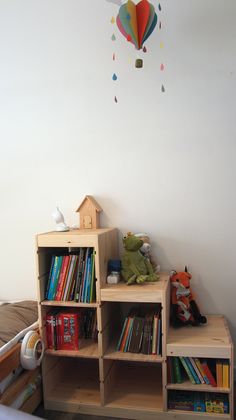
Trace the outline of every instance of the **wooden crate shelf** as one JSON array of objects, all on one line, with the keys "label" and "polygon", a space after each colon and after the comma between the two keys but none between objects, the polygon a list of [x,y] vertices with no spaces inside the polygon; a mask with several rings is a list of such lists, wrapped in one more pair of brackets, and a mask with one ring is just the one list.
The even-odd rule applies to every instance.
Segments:
[{"label": "wooden crate shelf", "polygon": [[[233,419],[233,345],[227,324],[223,316],[209,316],[207,325],[196,328],[191,327],[176,329],[169,327],[170,288],[169,273],[160,273],[159,282],[127,286],[123,281],[114,286],[106,284],[108,260],[119,258],[117,229],[110,228],[93,230],[75,230],[67,232],[51,232],[38,235],[36,241],[37,269],[37,277],[40,329],[41,335],[46,342],[45,326],[47,313],[52,310],[61,311],[79,311],[83,309],[95,309],[97,316],[98,342],[93,340],[79,339],[79,351],[50,350],[46,349],[42,369],[45,408],[68,412],[129,419],[144,420],[189,420],[196,417],[203,419]],[[93,247],[95,254],[96,302],[88,304],[69,301],[49,301],[45,299],[52,255],[65,253],[80,247]],[[128,316],[130,308],[137,306],[153,310],[156,304],[161,304],[162,348],[162,355],[147,355],[116,351],[117,345],[125,317]],[[228,359],[230,368],[230,389],[219,388],[206,385],[193,385],[187,380],[181,384],[167,384],[167,357],[174,356]],[[180,391],[220,392],[229,398],[230,413],[226,415],[186,412],[175,410],[168,410],[168,396],[173,390]]]}]

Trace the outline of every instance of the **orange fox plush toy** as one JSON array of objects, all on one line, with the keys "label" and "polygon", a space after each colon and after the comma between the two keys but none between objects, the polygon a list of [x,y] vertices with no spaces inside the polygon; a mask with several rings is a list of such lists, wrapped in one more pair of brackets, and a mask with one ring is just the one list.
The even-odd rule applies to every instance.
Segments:
[{"label": "orange fox plush toy", "polygon": [[190,284],[191,274],[187,270],[186,266],[184,272],[173,272],[171,279],[171,322],[174,327],[191,324],[190,325],[196,326],[200,324],[205,324],[207,321],[206,317],[201,314],[193,296],[191,291]]}]

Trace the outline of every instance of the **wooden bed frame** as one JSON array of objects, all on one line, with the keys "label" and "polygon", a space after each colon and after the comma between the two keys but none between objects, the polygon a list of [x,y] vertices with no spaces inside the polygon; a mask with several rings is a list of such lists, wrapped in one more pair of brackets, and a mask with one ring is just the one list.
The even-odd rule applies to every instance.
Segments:
[{"label": "wooden bed frame", "polygon": [[[40,370],[38,367],[36,370],[30,371],[23,370],[23,371],[15,380],[3,393],[0,397],[0,404],[10,406],[13,401],[19,396],[23,389],[28,384],[39,374]],[[0,356],[0,382],[5,378],[15,369],[20,365],[20,355],[21,343],[17,343],[17,344],[4,354],[5,355]],[[42,386],[38,386],[36,390],[23,404],[20,408],[20,410],[28,413],[32,413],[37,407],[40,403],[42,399]]]}]

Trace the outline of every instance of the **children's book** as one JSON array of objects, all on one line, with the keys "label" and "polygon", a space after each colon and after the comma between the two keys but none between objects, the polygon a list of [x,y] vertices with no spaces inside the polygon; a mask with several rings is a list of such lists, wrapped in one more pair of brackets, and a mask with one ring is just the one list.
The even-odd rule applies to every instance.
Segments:
[{"label": "children's book", "polygon": [[213,387],[216,387],[217,385],[216,381],[210,369],[206,360],[204,358],[201,362],[202,367],[210,383]]},{"label": "children's book", "polygon": [[196,383],[192,374],[189,368],[187,363],[186,362],[185,358],[180,356],[179,358],[189,378],[192,384],[195,384]]}]

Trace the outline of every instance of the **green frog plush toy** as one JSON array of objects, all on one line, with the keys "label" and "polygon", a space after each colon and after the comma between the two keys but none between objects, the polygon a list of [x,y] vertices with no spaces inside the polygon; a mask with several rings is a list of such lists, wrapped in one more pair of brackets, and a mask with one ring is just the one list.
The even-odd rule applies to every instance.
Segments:
[{"label": "green frog plush toy", "polygon": [[141,284],[147,282],[153,282],[159,280],[159,275],[155,274],[152,266],[150,262],[147,258],[141,254],[140,249],[142,247],[143,243],[142,239],[131,234],[128,234],[128,236],[123,238],[123,244],[125,250],[121,260],[121,266],[122,268],[121,273],[128,286],[129,285],[134,283]]}]

